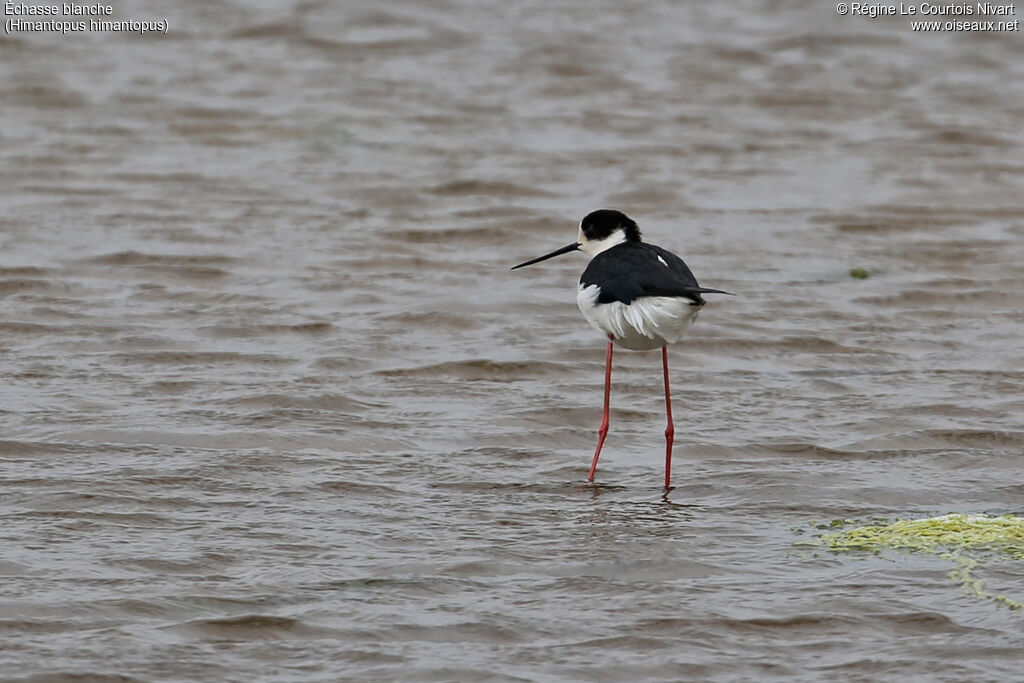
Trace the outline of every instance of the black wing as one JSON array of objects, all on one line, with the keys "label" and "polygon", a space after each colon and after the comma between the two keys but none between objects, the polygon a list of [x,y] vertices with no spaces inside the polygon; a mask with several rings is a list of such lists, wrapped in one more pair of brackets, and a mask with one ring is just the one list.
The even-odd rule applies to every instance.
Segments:
[{"label": "black wing", "polygon": [[728,293],[718,290],[700,287],[691,271],[679,257],[657,246],[645,243],[625,242],[600,253],[591,260],[581,277],[580,282],[583,286],[596,285],[600,288],[598,303],[609,303],[617,301],[627,304],[642,296],[662,296],[687,298],[693,305],[701,305],[705,303],[701,293]]}]

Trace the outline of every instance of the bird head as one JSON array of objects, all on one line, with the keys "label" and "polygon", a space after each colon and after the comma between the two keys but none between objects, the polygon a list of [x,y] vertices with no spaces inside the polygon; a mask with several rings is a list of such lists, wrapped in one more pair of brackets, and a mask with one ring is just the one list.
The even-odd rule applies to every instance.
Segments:
[{"label": "bird head", "polygon": [[515,269],[534,264],[570,252],[580,250],[592,257],[612,247],[625,242],[641,242],[641,235],[637,224],[622,212],[609,209],[600,209],[590,213],[584,217],[580,224],[577,241],[545,255],[511,267]]}]

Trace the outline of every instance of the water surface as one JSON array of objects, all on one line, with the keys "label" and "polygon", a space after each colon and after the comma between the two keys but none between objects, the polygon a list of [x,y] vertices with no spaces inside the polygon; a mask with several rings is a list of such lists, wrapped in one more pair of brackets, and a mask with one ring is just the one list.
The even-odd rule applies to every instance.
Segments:
[{"label": "water surface", "polygon": [[[817,3],[700,3],[248,2],[158,3],[124,0],[113,18],[168,18],[168,36],[18,34],[0,39],[0,511],[4,552],[0,560],[0,676],[20,681],[295,680],[1017,680],[1022,617],[963,594],[949,578],[950,562],[926,556],[838,556],[797,545],[830,520],[928,516],[950,512],[1021,512],[1024,391],[1021,117],[1024,52],[1019,34],[913,33],[902,18],[841,17]],[[686,342],[671,350],[676,413],[675,490],[661,491],[664,419],[657,352],[616,354],[610,431],[595,486],[583,483],[600,417],[604,344],[574,308],[579,255],[509,273],[508,266],[568,243],[584,213],[604,205],[629,212],[649,240],[682,255],[704,285],[738,293],[708,305]],[[1024,597],[1021,563],[994,561],[977,572],[993,591]]]}]

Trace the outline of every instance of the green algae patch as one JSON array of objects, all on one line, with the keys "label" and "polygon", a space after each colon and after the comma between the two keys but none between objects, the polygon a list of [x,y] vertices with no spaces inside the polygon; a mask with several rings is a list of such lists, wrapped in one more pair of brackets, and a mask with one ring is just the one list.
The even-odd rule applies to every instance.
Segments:
[{"label": "green algae patch", "polygon": [[[980,514],[949,514],[918,520],[900,520],[863,526],[856,526],[825,534],[807,544],[823,546],[837,552],[864,551],[879,553],[888,550],[900,550],[933,554],[952,561],[956,566],[949,575],[967,594],[976,598],[993,600],[1012,609],[1020,609],[1024,604],[1007,596],[991,594],[984,589],[984,581],[975,577],[973,572],[987,561],[1003,559],[1024,560],[1024,518],[1013,515],[991,516]],[[845,520],[832,526],[842,527],[851,522]]]},{"label": "green algae patch", "polygon": [[973,514],[949,514],[941,516],[917,520],[899,520],[890,523],[855,527],[836,532],[825,534],[818,539],[819,543],[834,550],[866,550],[903,549],[934,553],[962,550],[999,551],[1014,559],[1024,559],[1024,517],[1009,515],[995,517]]}]

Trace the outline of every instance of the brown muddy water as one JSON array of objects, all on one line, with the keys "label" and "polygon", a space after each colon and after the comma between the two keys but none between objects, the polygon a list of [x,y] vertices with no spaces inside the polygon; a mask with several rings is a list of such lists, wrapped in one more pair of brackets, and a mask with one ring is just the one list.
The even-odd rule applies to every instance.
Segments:
[{"label": "brown muddy water", "polygon": [[[168,19],[168,35],[18,33],[0,38],[0,461],[0,677],[6,681],[341,681],[1020,680],[1024,615],[966,595],[949,579],[950,561],[921,555],[838,555],[797,545],[830,520],[1024,512],[1023,167],[1024,47],[1020,33],[913,33],[906,18],[838,16],[832,4],[804,2],[269,2],[121,2],[110,19]],[[715,300],[671,356],[676,400],[675,490],[662,496],[663,413],[658,352],[617,353],[611,430],[595,486],[583,483],[600,417],[604,344],[574,307],[581,254],[510,273],[509,266],[570,242],[580,217],[596,207],[618,207],[638,220],[648,240],[683,255],[703,284],[739,294]],[[1024,565],[997,560],[977,570],[990,589],[1024,600]]]}]

